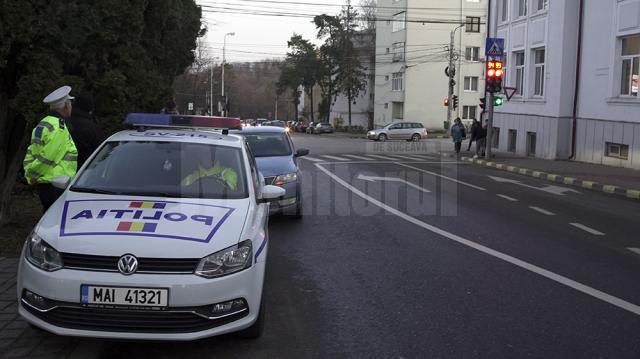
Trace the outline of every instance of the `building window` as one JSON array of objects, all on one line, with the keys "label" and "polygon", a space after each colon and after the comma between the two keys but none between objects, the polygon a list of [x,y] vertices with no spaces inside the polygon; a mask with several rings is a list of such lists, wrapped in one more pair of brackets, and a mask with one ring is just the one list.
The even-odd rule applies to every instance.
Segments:
[{"label": "building window", "polygon": [[392,91],[403,91],[403,72],[392,73]]},{"label": "building window", "polygon": [[464,77],[464,91],[478,91],[478,77]]},{"label": "building window", "polygon": [[621,159],[628,160],[629,150],[629,146],[624,144],[613,143],[607,142],[606,145],[606,156],[609,157],[617,158]]},{"label": "building window", "polygon": [[466,47],[465,52],[465,60],[470,61],[479,61],[479,47]]},{"label": "building window", "polygon": [[500,7],[500,18],[501,22],[506,22],[508,19],[508,8],[509,0],[501,0]]},{"label": "building window", "polygon": [[525,60],[524,52],[523,51],[514,53],[515,73],[515,82],[516,92],[515,92],[518,96],[522,96],[524,92],[523,93],[524,86]]},{"label": "building window", "polygon": [[388,109],[388,103],[385,103],[384,106],[385,109]]},{"label": "building window", "polygon": [[402,102],[392,102],[392,118],[395,119],[403,119],[404,117],[404,103]]},{"label": "building window", "polygon": [[404,30],[406,25],[405,20],[406,22],[406,12],[402,12],[392,16],[393,23],[393,27],[392,28],[393,32]]},{"label": "building window", "polygon": [[500,128],[498,127],[493,127],[492,142],[492,148],[494,148],[498,149],[499,147],[500,132]]},{"label": "building window", "polygon": [[516,0],[517,4],[517,17],[523,17],[527,16],[527,12],[528,2],[527,0]]},{"label": "building window", "polygon": [[477,117],[476,118],[477,112],[476,114],[477,107],[475,106],[463,106],[463,116],[462,114],[463,119],[476,119]]},{"label": "building window", "polygon": [[480,17],[471,17],[467,16],[466,19],[466,26],[465,31],[468,32],[480,32]]},{"label": "building window", "polygon": [[392,59],[393,62],[404,61],[405,47],[405,43],[403,42],[397,42],[399,43],[394,43],[392,46],[393,50]]},{"label": "building window", "polygon": [[508,146],[507,150],[510,152],[516,152],[517,134],[517,130],[511,129],[509,129],[508,134]]},{"label": "building window", "polygon": [[385,75],[385,81],[389,81],[389,76],[387,75]]},{"label": "building window", "polygon": [[548,5],[548,0],[536,0],[536,8],[537,12],[543,11],[547,9]]},{"label": "building window", "polygon": [[534,96],[543,96],[544,94],[545,67],[545,48],[534,50],[534,64],[535,68],[534,77]]},{"label": "building window", "polygon": [[638,87],[640,63],[640,35],[636,35],[622,38],[622,55],[621,57],[622,63],[621,74],[622,72],[621,85],[621,96],[638,96]]},{"label": "building window", "polygon": [[536,139],[537,137],[536,132],[527,132],[527,148],[526,152],[527,156],[535,157],[536,153]]}]

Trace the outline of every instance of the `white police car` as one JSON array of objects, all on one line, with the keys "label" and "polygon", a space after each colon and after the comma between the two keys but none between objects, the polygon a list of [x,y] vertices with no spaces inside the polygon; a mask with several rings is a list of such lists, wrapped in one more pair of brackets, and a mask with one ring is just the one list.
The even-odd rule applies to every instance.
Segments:
[{"label": "white police car", "polygon": [[105,338],[167,340],[190,340],[237,331],[248,337],[256,337],[261,334],[264,316],[262,295],[268,244],[268,203],[279,199],[285,193],[282,188],[266,185],[242,137],[200,128],[242,127],[237,119],[141,114],[129,114],[128,122],[148,126],[118,133],[107,140],[86,163],[71,184],[68,178],[56,178],[57,186],[69,186],[60,199],[47,211],[25,243],[17,280],[19,312],[31,324],[56,334]]}]

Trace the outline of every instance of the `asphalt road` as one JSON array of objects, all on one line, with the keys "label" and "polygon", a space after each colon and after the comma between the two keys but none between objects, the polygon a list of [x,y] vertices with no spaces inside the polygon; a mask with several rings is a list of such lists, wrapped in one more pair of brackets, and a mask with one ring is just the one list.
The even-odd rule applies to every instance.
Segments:
[{"label": "asphalt road", "polygon": [[435,152],[443,142],[427,140],[418,145],[401,142],[375,144],[363,140],[318,136],[294,135],[295,145],[311,149],[311,154],[302,160],[305,215],[300,221],[284,217],[273,217],[269,228],[271,237],[265,290],[268,310],[264,337],[251,342],[230,335],[189,343],[153,343],[81,341],[72,356],[81,357],[89,353],[101,358],[308,358],[521,358],[640,358],[640,256],[627,248],[640,247],[639,202],[598,193],[555,186],[543,181],[440,158]]}]

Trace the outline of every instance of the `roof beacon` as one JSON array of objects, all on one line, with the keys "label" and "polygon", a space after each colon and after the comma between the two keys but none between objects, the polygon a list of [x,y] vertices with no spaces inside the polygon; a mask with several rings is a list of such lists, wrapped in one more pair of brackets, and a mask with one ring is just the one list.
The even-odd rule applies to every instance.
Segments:
[{"label": "roof beacon", "polygon": [[200,116],[178,115],[163,114],[143,113],[129,113],[123,123],[139,127],[166,127],[189,128],[197,128],[218,129],[223,131],[223,134],[227,134],[229,129],[242,129],[242,124],[240,118],[221,117],[213,116]]}]

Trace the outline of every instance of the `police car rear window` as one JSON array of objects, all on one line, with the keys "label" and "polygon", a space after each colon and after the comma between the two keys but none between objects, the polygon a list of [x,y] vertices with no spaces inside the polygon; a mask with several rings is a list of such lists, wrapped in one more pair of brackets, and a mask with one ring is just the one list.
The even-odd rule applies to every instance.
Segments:
[{"label": "police car rear window", "polygon": [[194,198],[229,199],[246,198],[248,194],[241,149],[233,147],[180,142],[128,141],[106,143],[88,165],[71,188],[71,191],[101,193],[119,195],[133,195],[178,198]]}]

